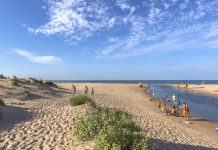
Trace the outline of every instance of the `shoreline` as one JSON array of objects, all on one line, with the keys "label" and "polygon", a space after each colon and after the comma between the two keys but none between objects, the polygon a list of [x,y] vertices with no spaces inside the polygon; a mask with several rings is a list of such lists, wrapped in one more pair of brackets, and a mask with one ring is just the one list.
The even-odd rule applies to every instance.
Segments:
[{"label": "shoreline", "polygon": [[204,94],[206,95],[218,97],[218,84],[199,84],[201,85],[193,84],[188,84],[188,88],[184,88],[184,84],[163,84],[161,85],[166,85],[176,87],[179,85],[181,88],[183,90],[197,94]]}]

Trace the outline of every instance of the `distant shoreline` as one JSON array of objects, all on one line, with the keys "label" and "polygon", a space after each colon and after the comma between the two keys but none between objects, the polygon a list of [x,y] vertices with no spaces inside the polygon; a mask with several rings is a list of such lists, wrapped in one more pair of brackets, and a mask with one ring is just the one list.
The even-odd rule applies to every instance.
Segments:
[{"label": "distant shoreline", "polygon": [[[199,94],[205,94],[211,96],[216,96],[217,98],[218,94],[218,84],[203,84],[199,85],[193,84],[188,84],[188,88],[184,88],[184,85],[180,85],[180,83],[179,86],[183,89],[181,90],[183,90],[194,93]],[[178,84],[169,84],[167,85],[177,87],[178,85]]]}]

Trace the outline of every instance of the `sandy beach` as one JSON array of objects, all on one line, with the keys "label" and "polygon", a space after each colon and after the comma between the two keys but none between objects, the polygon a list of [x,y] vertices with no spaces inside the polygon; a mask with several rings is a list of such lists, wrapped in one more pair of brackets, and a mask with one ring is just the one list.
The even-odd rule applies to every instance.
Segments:
[{"label": "sandy beach", "polygon": [[[58,83],[58,88],[39,87],[22,83],[19,87],[14,87],[6,80],[0,80],[1,90],[0,95],[4,100],[7,106],[0,106],[0,110],[4,116],[4,120],[0,122],[0,149],[8,149],[12,150],[23,149],[47,149],[86,150],[91,149],[92,143],[90,142],[79,142],[73,135],[73,127],[75,122],[79,117],[83,116],[88,108],[88,106],[84,105],[74,107],[69,105],[68,99],[72,96],[72,83]],[[166,150],[176,149],[180,150],[191,149],[205,149],[207,150],[218,149],[218,133],[215,132],[215,127],[218,127],[218,123],[212,123],[198,118],[194,118],[191,125],[185,124],[185,120],[178,117],[166,116],[159,113],[157,107],[157,103],[150,100],[150,96],[144,92],[144,88],[139,88],[137,84],[126,84],[104,83],[75,83],[78,92],[75,95],[83,94],[84,86],[93,87],[97,93],[92,98],[98,107],[105,107],[118,108],[128,112],[141,130],[151,138],[152,143],[156,144],[161,150],[168,149]],[[19,95],[23,92],[24,89],[31,92],[32,97],[21,100]]]},{"label": "sandy beach", "polygon": [[[201,85],[193,84],[188,84],[188,88],[183,88],[186,86],[183,84],[179,84],[180,87],[185,90],[188,91],[200,94],[203,93],[201,94],[206,94],[214,96],[218,96],[218,84],[199,84]],[[169,84],[169,85],[177,87],[179,85],[177,84]]]}]

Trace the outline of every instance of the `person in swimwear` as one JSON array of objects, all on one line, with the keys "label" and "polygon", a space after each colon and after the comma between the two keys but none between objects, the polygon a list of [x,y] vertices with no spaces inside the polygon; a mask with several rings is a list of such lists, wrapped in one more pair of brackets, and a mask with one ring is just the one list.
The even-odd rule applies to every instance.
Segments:
[{"label": "person in swimwear", "polygon": [[189,119],[189,106],[186,102],[185,108],[186,116],[185,115],[186,119]]},{"label": "person in swimwear", "polygon": [[174,105],[171,111],[171,115],[177,116],[177,111],[175,106]]}]

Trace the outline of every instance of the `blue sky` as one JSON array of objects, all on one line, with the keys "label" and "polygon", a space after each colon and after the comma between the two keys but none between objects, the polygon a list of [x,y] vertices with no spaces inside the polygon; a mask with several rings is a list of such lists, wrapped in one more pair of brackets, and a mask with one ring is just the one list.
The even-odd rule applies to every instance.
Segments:
[{"label": "blue sky", "polygon": [[116,80],[161,79],[218,79],[218,0],[106,0],[28,0],[1,0],[0,6],[0,72],[8,76],[16,75],[20,77],[27,77],[32,76],[44,79],[64,79],[81,80],[85,79],[100,80]]}]

